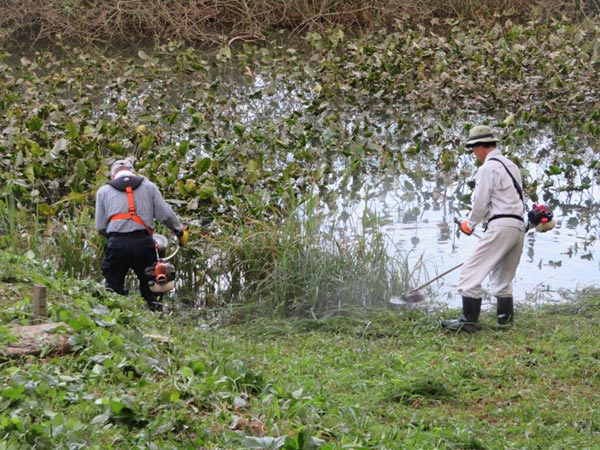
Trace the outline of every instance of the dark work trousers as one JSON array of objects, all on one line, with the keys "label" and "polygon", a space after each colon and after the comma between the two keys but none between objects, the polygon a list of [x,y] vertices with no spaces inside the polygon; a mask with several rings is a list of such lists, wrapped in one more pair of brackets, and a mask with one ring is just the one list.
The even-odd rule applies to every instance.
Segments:
[{"label": "dark work trousers", "polygon": [[150,308],[154,307],[156,302],[156,297],[150,290],[145,274],[145,269],[153,265],[157,259],[154,239],[146,232],[142,230],[129,233],[114,233],[110,234],[105,250],[105,256],[102,265],[102,272],[105,279],[106,287],[120,294],[124,294],[124,280],[129,269],[133,269],[139,281],[139,286],[140,292]]}]

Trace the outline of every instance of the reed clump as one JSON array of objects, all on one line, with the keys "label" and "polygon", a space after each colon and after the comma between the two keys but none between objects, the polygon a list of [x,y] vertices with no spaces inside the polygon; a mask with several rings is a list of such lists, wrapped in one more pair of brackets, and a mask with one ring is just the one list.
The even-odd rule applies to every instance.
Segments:
[{"label": "reed clump", "polygon": [[409,267],[401,259],[388,256],[382,232],[376,232],[370,235],[346,236],[339,235],[332,231],[320,230],[317,216],[312,213],[302,218],[292,215],[280,223],[250,222],[228,231],[224,226],[223,237],[215,243],[222,255],[216,271],[228,274],[227,291],[222,297],[230,304],[236,304],[249,313],[267,317],[319,317],[346,312],[351,310],[385,306],[392,292],[406,287],[401,285],[407,277],[404,273]]},{"label": "reed clump", "polygon": [[500,16],[520,21],[551,19],[561,15],[576,18],[597,14],[600,10],[600,0],[420,0],[400,0],[392,2],[384,0],[260,0],[249,2],[245,0],[98,0],[7,0],[0,7],[0,44],[22,40],[41,40],[67,39],[90,43],[104,43],[147,40],[158,41],[170,40],[209,44],[237,41],[261,41],[277,30],[299,34],[312,30],[344,26],[367,32],[390,26],[399,21],[431,25],[445,19],[458,19],[478,22],[482,25],[497,21]]}]

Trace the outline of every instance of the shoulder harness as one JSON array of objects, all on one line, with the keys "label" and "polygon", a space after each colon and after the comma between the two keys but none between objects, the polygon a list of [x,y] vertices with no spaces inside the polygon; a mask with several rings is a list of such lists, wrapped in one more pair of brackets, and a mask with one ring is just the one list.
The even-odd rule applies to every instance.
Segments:
[{"label": "shoulder harness", "polygon": [[142,219],[136,214],[133,191],[140,186],[144,179],[143,177],[135,176],[126,176],[117,178],[108,182],[108,184],[119,191],[127,193],[128,203],[128,212],[116,214],[110,217],[109,221],[120,220],[131,220],[143,226],[151,236],[153,233],[152,229],[144,223]]},{"label": "shoulder harness", "polygon": [[[524,203],[524,196],[522,188],[519,185],[517,181],[508,168],[500,159],[492,157],[492,158],[487,159],[499,162],[503,166],[510,177],[514,186],[517,191],[522,202]],[[488,223],[493,220],[501,218],[513,218],[524,222],[523,217],[517,215],[507,214],[498,214],[491,217],[488,221]]]}]

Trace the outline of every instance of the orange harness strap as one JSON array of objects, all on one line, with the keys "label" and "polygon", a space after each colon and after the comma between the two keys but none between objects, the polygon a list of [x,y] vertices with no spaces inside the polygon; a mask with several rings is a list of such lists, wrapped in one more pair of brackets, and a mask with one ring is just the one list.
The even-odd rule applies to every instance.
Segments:
[{"label": "orange harness strap", "polygon": [[140,217],[136,214],[134,201],[133,190],[131,186],[126,186],[126,194],[127,192],[129,211],[126,213],[122,213],[116,214],[110,217],[110,221],[117,220],[132,220],[141,225],[145,228],[147,232],[151,235],[153,234],[152,229],[146,225]]}]

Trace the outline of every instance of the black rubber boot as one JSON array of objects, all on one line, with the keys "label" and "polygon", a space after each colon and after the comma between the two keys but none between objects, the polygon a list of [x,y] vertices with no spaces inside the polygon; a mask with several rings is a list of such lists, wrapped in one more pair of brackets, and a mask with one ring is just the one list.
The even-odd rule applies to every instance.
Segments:
[{"label": "black rubber boot", "polygon": [[463,312],[460,318],[453,320],[445,320],[441,322],[442,329],[443,328],[454,331],[460,331],[468,333],[474,333],[477,329],[477,323],[480,313],[482,300],[481,298],[463,297],[462,296]]},{"label": "black rubber boot", "polygon": [[510,327],[513,323],[514,309],[513,296],[507,297],[497,297],[497,322],[499,326],[504,327]]},{"label": "black rubber boot", "polygon": [[160,296],[149,296],[145,299],[149,309],[154,312],[162,312],[163,310],[162,299],[162,295],[158,295]]}]

